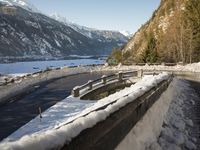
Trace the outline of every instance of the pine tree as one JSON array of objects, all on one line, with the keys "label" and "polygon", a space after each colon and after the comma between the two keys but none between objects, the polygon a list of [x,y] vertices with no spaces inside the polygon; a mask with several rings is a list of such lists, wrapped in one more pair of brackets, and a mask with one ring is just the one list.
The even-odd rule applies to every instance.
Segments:
[{"label": "pine tree", "polygon": [[198,0],[189,0],[186,2],[185,16],[186,16],[185,19],[186,24],[189,26],[190,34],[190,62],[195,62],[200,61],[200,1]]},{"label": "pine tree", "polygon": [[153,63],[157,62],[158,58],[158,56],[156,46],[156,39],[155,39],[153,34],[151,33],[150,33],[147,39],[147,46],[142,55],[142,61],[146,63]]}]

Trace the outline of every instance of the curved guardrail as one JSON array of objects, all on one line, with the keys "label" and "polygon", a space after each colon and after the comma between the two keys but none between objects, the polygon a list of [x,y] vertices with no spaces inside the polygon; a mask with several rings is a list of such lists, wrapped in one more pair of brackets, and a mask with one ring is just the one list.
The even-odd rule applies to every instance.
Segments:
[{"label": "curved guardrail", "polygon": [[[75,149],[80,150],[94,150],[92,149],[99,150],[106,149],[111,150],[116,148],[116,147],[125,137],[131,130],[134,126],[145,114],[154,103],[158,100],[161,95],[168,87],[173,78],[173,74],[167,79],[165,80],[160,82],[157,86],[153,87],[144,94],[115,112],[111,114],[108,118],[96,124],[94,127],[88,128],[83,131],[69,142],[68,142],[60,149],[65,150],[71,150]],[[83,117],[94,111],[96,111],[104,109],[113,103],[114,102],[111,102],[97,109],[87,113],[80,117]],[[73,122],[74,120],[72,121],[67,123],[67,124]]]},{"label": "curved guardrail", "polygon": [[79,97],[87,92],[92,91],[95,87],[102,86],[100,87],[108,85],[106,84],[108,83],[123,82],[129,78],[131,77],[138,76],[136,77],[141,77],[142,75],[142,70],[138,70],[140,71],[135,71],[121,72],[107,76],[104,75],[100,78],[96,80],[92,80],[88,81],[89,82],[83,85],[74,87],[72,91],[72,95],[75,97]]}]

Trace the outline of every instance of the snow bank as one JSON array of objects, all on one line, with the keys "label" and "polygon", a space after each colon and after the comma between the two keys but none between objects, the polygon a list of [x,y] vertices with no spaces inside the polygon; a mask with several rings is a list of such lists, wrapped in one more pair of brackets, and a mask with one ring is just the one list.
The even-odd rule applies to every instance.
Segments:
[{"label": "snow bank", "polygon": [[[157,84],[164,80],[167,80],[170,76],[166,73],[162,73],[156,76],[146,76],[141,80],[135,84],[128,88],[126,88],[107,97],[93,103],[88,101],[81,105],[79,100],[74,100],[73,107],[69,106],[68,108],[69,103],[65,103],[69,100],[67,99],[62,101],[50,108],[41,115],[46,118],[51,117],[53,118],[49,119],[52,123],[48,126],[44,118],[41,119],[41,122],[38,122],[38,117],[33,120],[29,123],[24,126],[11,135],[6,139],[0,143],[0,149],[5,150],[19,149],[21,150],[30,149],[28,150],[37,149],[50,149],[62,147],[66,142],[69,142],[81,132],[85,129],[92,127],[101,121],[106,119],[109,115],[118,110],[127,104],[131,102],[137,98],[142,95],[153,87],[157,86]],[[65,114],[64,116],[57,120],[60,116],[60,114]],[[69,113],[69,108],[72,108],[73,112]],[[76,104],[82,107],[75,108]]]},{"label": "snow bank", "polygon": [[74,120],[74,116],[80,113],[80,112],[88,107],[92,106],[94,103],[94,101],[81,100],[71,97],[65,99],[48,109],[42,114],[42,118],[39,117],[41,116],[38,116],[25,125],[23,126],[15,132],[10,135],[6,140],[7,141],[14,141],[20,138],[25,135],[30,135],[34,133],[42,133],[48,130],[50,130],[56,128],[57,128],[63,125],[63,123],[69,122],[73,120]]},{"label": "snow bank", "polygon": [[15,78],[16,77],[23,77],[29,74],[27,73],[13,73],[15,74],[10,74],[8,75]]},{"label": "snow bank", "polygon": [[29,11],[37,12],[38,14],[39,11],[36,7],[31,4],[30,5],[27,1],[21,0],[0,0],[0,2],[1,2],[7,5],[11,6],[15,5],[13,6],[18,6],[23,8]]},{"label": "snow bank", "polygon": [[[170,99],[172,99],[172,103],[170,105],[169,110],[165,117],[163,126],[160,134],[158,139],[156,139],[153,143],[148,149],[153,150],[157,150],[154,145],[156,145],[161,148],[158,149],[167,150],[171,149],[176,150],[174,149],[180,150],[185,148],[191,150],[196,149],[195,143],[196,139],[190,134],[189,133],[190,128],[193,128],[193,122],[189,118],[185,116],[184,112],[186,111],[186,113],[189,106],[190,108],[191,103],[187,102],[190,100],[192,103],[191,98],[192,100],[195,96],[195,92],[191,89],[189,84],[186,81],[182,80],[174,80],[175,84],[174,89],[177,89],[170,95]],[[186,106],[186,103],[190,104]],[[193,93],[192,95],[190,94]],[[197,98],[199,101],[198,97]]]},{"label": "snow bank", "polygon": [[111,70],[139,70],[141,69],[146,70],[150,70],[157,71],[155,70],[162,71],[181,71],[196,72],[200,72],[200,62],[198,63],[196,63],[184,65],[169,66],[159,65],[149,65],[147,64],[143,66],[133,65],[129,66],[125,66],[119,65],[114,67],[112,66],[106,66],[106,64],[103,68],[102,66],[102,69]]},{"label": "snow bank", "polygon": [[188,70],[194,72],[200,72],[200,62],[197,63],[189,64],[185,66],[183,70]]},{"label": "snow bank", "polygon": [[[2,87],[7,86],[5,85],[12,84],[13,82],[16,83],[20,83],[22,80],[27,74],[13,74],[9,75],[1,75],[0,78],[0,89],[1,91]],[[1,96],[0,94],[0,100],[1,98],[2,94]]]}]

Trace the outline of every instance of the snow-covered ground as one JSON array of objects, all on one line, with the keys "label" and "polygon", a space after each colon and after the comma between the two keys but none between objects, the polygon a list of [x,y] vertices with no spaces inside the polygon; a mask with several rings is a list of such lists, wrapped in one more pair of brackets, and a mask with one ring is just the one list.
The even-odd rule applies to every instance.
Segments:
[{"label": "snow-covered ground", "polygon": [[[164,80],[167,80],[169,76],[167,73],[163,73],[156,76],[145,76],[139,81],[135,84],[98,101],[81,101],[78,99],[71,97],[67,98],[53,106],[43,113],[41,119],[39,116],[19,129],[4,140],[0,144],[0,150],[17,149],[49,149],[61,147],[65,142],[70,140],[75,137],[82,131],[93,126],[97,123],[107,118],[111,114],[119,109],[137,98],[153,87],[157,86],[157,84]],[[106,107],[105,109],[99,109],[99,108]]]},{"label": "snow-covered ground", "polygon": [[195,128],[193,122],[190,117],[192,117],[187,113],[191,113],[191,109],[196,105],[195,101],[199,99],[194,90],[190,86],[188,81],[175,78],[165,93],[162,94],[160,98],[156,102],[148,111],[145,115],[134,127],[120,144],[118,145],[117,150],[124,150],[122,149],[130,150],[134,149],[135,150],[193,150],[197,149],[196,144],[197,140],[192,133],[195,132],[199,138],[199,130],[196,130],[196,128],[199,129],[199,124]]},{"label": "snow-covered ground", "polygon": [[195,143],[197,142],[197,139],[190,134],[190,131],[193,127],[193,121],[185,115],[188,113],[188,108],[195,104],[195,103],[194,99],[198,99],[198,97],[190,86],[187,81],[183,80],[175,80],[175,90],[170,97],[171,97],[172,101],[170,105],[169,110],[165,117],[161,132],[158,139],[152,143],[152,145],[147,149],[152,150],[193,150],[197,148]]},{"label": "snow-covered ground", "polygon": [[9,6],[18,6],[23,8],[29,11],[38,12],[39,12],[39,11],[36,7],[24,0],[0,0],[0,2],[1,2]]},{"label": "snow-covered ground", "polygon": [[142,66],[134,65],[128,66],[124,66],[120,64],[118,66],[112,67],[114,66],[108,66],[106,63],[105,66],[102,68],[109,70],[141,70],[139,69],[148,70],[156,70],[154,71],[158,70],[158,71],[160,70],[165,71],[163,70],[170,71],[183,71],[196,72],[200,72],[200,62],[197,63],[189,64],[183,66],[183,65],[170,66],[158,65],[148,65]]}]

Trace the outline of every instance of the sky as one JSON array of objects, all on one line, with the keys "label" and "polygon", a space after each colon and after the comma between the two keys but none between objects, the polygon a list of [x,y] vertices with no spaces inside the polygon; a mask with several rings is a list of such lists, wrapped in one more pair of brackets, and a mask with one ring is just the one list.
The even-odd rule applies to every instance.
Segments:
[{"label": "sky", "polygon": [[66,17],[68,20],[78,24],[93,28],[110,30],[125,31],[129,31],[132,33],[136,32],[142,24],[144,24],[151,16],[154,10],[159,7],[160,0],[28,0],[28,2],[32,4],[37,8],[44,13],[48,15],[55,13],[57,13],[62,16]]}]

